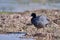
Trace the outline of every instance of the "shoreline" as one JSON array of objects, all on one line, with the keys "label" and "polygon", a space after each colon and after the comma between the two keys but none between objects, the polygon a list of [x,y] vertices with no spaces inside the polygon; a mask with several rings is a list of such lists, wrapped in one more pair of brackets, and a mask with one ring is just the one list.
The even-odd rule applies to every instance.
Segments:
[{"label": "shoreline", "polygon": [[[57,13],[60,13],[60,10],[46,10],[42,9],[42,10],[28,11],[22,12],[14,12],[16,13],[13,12],[12,14],[6,13],[8,14],[0,14],[0,30],[2,33],[7,32],[22,32],[20,31],[25,32],[30,32],[28,31],[33,30],[29,28],[29,25],[26,25],[27,24],[31,23],[31,16],[30,16],[32,12],[34,12],[38,15],[44,15],[48,16],[51,21],[57,19],[59,19],[60,15],[60,14]],[[35,30],[37,28],[31,27],[32,28]],[[34,25],[30,25],[31,26],[32,26]],[[57,18],[56,19],[56,17],[57,17]],[[28,30],[29,29],[31,30]]]}]

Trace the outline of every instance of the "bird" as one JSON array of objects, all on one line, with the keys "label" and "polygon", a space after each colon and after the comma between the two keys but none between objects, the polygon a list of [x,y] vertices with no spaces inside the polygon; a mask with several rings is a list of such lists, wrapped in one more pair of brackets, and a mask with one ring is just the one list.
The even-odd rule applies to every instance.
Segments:
[{"label": "bird", "polygon": [[31,21],[31,22],[37,29],[38,31],[38,29],[46,27],[49,23],[50,20],[49,20],[47,16],[44,15],[36,16],[36,13],[32,13],[31,16],[32,16]]}]

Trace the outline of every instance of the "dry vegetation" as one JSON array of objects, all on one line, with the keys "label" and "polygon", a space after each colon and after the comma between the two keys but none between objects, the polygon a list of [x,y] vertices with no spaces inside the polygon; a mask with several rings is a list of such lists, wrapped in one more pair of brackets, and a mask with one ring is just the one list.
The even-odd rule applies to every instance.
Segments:
[{"label": "dry vegetation", "polygon": [[[33,11],[29,12],[31,11],[26,11],[22,13],[17,12],[19,13],[7,14],[0,14],[0,33],[13,32],[27,32],[27,34],[31,36],[31,35],[34,36],[34,39],[36,36],[36,40],[60,40],[60,10],[50,10],[46,9],[48,10],[42,9],[41,10],[37,10]],[[37,31],[37,29],[33,26],[35,25],[31,25],[31,16],[30,16],[32,12],[34,12],[38,15],[45,15],[50,19],[51,23],[46,27],[45,28],[43,31],[43,28],[42,28]],[[38,37],[38,38],[37,39],[37,37]]]}]

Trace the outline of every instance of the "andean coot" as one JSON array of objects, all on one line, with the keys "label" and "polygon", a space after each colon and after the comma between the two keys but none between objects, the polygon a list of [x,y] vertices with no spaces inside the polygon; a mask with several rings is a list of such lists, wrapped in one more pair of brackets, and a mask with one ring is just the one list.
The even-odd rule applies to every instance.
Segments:
[{"label": "andean coot", "polygon": [[36,16],[36,13],[32,13],[31,15],[32,17],[31,22],[37,29],[46,27],[47,25],[48,23],[49,25],[49,18],[48,20],[47,16],[44,15]]}]

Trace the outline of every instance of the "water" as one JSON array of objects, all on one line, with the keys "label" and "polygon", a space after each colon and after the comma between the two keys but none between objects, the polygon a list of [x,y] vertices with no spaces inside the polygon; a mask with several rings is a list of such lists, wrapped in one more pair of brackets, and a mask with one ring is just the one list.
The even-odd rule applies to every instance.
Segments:
[{"label": "water", "polygon": [[20,1],[14,0],[0,0],[0,11],[7,11],[11,12],[9,11],[16,12],[23,12],[27,10],[32,11],[32,10],[43,9],[60,9],[60,3],[55,3],[53,4],[49,3],[51,4],[45,3],[47,4],[43,5],[39,3],[29,3],[29,1],[25,0],[27,1],[18,2]]},{"label": "water", "polygon": [[35,40],[32,38],[25,38],[24,34],[25,36],[25,33],[9,33],[7,34],[0,34],[0,40]]}]

